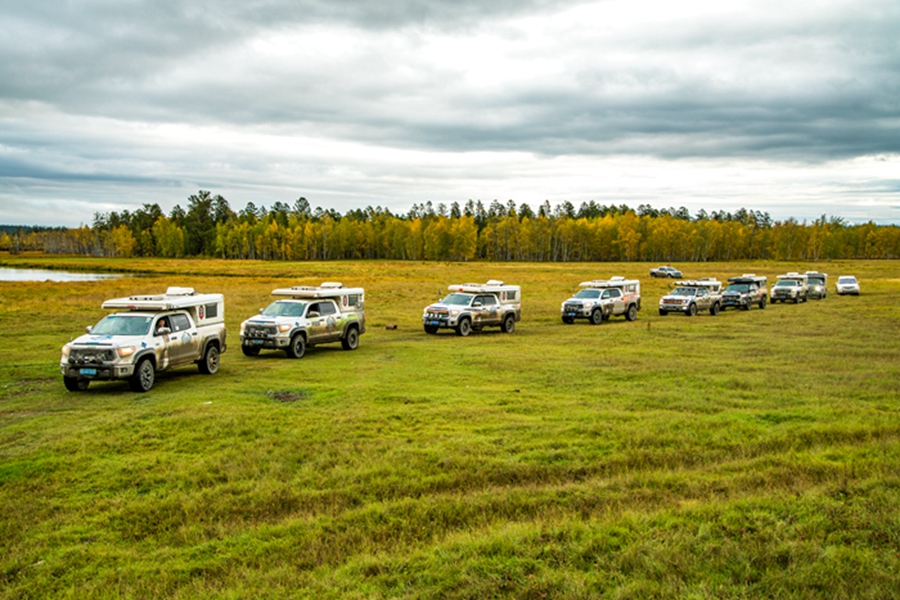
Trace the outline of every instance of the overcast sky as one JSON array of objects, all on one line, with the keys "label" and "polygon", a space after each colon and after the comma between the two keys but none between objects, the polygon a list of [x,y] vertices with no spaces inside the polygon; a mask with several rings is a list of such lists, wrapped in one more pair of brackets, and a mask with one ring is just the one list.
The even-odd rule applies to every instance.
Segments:
[{"label": "overcast sky", "polygon": [[157,203],[167,212],[201,188],[224,196],[235,210],[305,197],[314,205],[345,211],[370,205],[405,213],[413,203],[485,201],[604,203],[731,211],[741,207],[769,212],[777,219],[838,215],[850,220],[900,224],[900,2],[893,0],[743,2],[506,0],[226,0],[1,0],[0,9],[0,223],[75,226],[91,222],[93,214]]}]

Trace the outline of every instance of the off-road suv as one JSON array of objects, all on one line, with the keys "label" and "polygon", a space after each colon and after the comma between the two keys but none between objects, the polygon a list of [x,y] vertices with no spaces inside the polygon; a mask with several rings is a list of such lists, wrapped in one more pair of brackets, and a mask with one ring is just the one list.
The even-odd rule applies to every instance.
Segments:
[{"label": "off-road suv", "polygon": [[827,295],[827,274],[814,271],[806,271],[808,296],[818,299],[825,299]]},{"label": "off-road suv", "polygon": [[650,269],[650,276],[656,278],[654,277],[669,278],[681,278],[683,275],[681,271],[670,266],[661,266]]},{"label": "off-road suv", "polygon": [[673,284],[677,287],[660,299],[659,308],[659,314],[665,316],[672,312],[679,312],[689,316],[695,316],[699,311],[706,310],[713,316],[717,315],[721,306],[721,282],[711,278],[704,278],[697,280],[678,281]]},{"label": "off-road suv", "polygon": [[771,303],[792,301],[793,303],[806,302],[808,297],[808,280],[806,275],[795,272],[791,272],[777,277],[778,281],[772,288],[770,294]]},{"label": "off-road suv", "polygon": [[721,308],[733,307],[748,310],[755,304],[762,309],[766,307],[768,295],[767,278],[753,274],[745,274],[738,277],[733,277],[728,279],[729,284],[722,294]]},{"label": "off-road suv", "polygon": [[623,316],[629,321],[636,320],[637,314],[641,307],[640,284],[639,280],[627,280],[623,277],[613,277],[608,280],[597,280],[582,282],[579,287],[582,288],[572,297],[562,303],[561,308],[561,317],[563,322],[569,324],[573,323],[575,319],[581,318],[588,319],[592,324],[597,325],[607,320],[612,316]]},{"label": "off-road suv", "polygon": [[425,308],[422,319],[424,331],[429,334],[434,334],[444,327],[454,329],[459,336],[466,336],[473,331],[478,331],[489,326],[498,326],[503,333],[512,333],[521,317],[521,291],[519,286],[506,285],[503,281],[490,280],[484,284],[470,283],[448,286],[451,293],[440,301]]},{"label": "off-road suv", "polygon": [[192,288],[170,287],[165,294],[128,297],[108,300],[101,305],[105,309],[123,309],[127,311],[108,315],[93,327],[87,327],[87,334],[63,346],[60,367],[65,386],[70,391],[84,391],[93,380],[127,380],[134,392],[147,392],[154,385],[156,373],[191,363],[197,364],[201,373],[214,374],[218,371],[220,355],[226,351],[226,331],[224,321],[224,300],[222,294],[197,294]]},{"label": "off-road suv", "polygon": [[261,349],[283,350],[290,358],[302,358],[307,348],[323,343],[340,342],[345,350],[355,350],[359,343],[359,336],[365,333],[364,288],[347,288],[336,282],[326,282],[319,286],[297,286],[272,290],[272,295],[283,297],[261,310],[259,316],[249,318],[241,324],[240,335],[242,352],[247,356],[257,356]]}]

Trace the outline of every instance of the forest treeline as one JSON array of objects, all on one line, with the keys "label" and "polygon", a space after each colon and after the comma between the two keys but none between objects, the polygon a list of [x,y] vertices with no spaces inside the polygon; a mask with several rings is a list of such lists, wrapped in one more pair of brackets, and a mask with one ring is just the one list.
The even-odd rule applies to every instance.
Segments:
[{"label": "forest treeline", "polygon": [[167,216],[157,204],[146,204],[139,210],[95,214],[92,225],[75,228],[0,230],[0,249],[15,252],[27,250],[112,257],[150,256],[163,257],[205,256],[229,259],[292,260],[366,259],[540,261],[721,261],[744,259],[809,260],[852,258],[900,258],[900,227],[846,223],[842,218],[824,216],[811,222],[773,221],[768,213],[743,209],[733,213],[700,211],[692,216],[686,208],[661,209],[583,203],[578,209],[568,201],[552,207],[547,201],[535,211],[527,204],[469,201],[462,205],[416,204],[404,215],[379,207],[352,210],[343,215],[333,210],[313,209],[303,196],[290,205],[278,201],[268,209],[249,203],[237,213],[222,196],[202,190],[188,198],[186,209],[177,204]]}]

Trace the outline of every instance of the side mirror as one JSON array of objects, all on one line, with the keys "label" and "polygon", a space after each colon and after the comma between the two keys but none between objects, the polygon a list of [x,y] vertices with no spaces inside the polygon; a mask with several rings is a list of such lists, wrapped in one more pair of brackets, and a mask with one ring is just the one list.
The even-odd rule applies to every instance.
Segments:
[{"label": "side mirror", "polygon": [[308,313],[307,318],[310,319],[316,318],[320,317],[320,313],[316,311],[312,311]]},{"label": "side mirror", "polygon": [[86,333],[90,334],[93,328],[92,326],[86,326]]},{"label": "side mirror", "polygon": [[170,333],[171,333],[171,329],[168,327],[162,327],[157,329],[157,331],[156,335],[166,335]]}]

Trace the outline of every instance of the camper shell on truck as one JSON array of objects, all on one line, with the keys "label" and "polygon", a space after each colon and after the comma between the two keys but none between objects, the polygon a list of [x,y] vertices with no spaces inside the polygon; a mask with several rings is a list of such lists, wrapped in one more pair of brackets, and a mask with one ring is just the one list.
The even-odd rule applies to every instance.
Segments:
[{"label": "camper shell on truck", "polygon": [[766,307],[768,296],[767,277],[753,274],[742,274],[744,275],[728,278],[728,285],[722,294],[721,308],[732,307],[748,310],[755,304],[762,310]]},{"label": "camper shell on truck", "polygon": [[224,321],[224,299],[222,294],[197,294],[193,288],[169,287],[164,294],[133,296],[108,300],[102,303],[102,308],[123,311],[107,315],[96,326],[87,328],[88,333],[65,345],[62,350],[60,368],[66,388],[71,391],[84,391],[93,380],[127,380],[133,392],[146,392],[153,387],[156,373],[191,363],[197,364],[201,373],[214,374],[218,371],[220,354],[226,351],[226,331]]},{"label": "camper shell on truck", "polygon": [[613,277],[608,280],[595,280],[583,282],[579,285],[581,289],[572,297],[562,303],[561,308],[561,318],[564,323],[570,324],[579,318],[589,319],[592,324],[596,325],[608,320],[612,316],[623,316],[629,321],[635,321],[641,306],[640,284],[639,280],[629,280],[622,277]]},{"label": "camper shell on truck", "polygon": [[774,303],[779,301],[783,302],[792,301],[793,303],[806,302],[808,298],[808,279],[806,274],[802,274],[795,272],[790,272],[785,274],[777,276],[778,281],[772,288],[770,294],[770,300]]},{"label": "camper shell on truck", "polygon": [[447,288],[451,293],[438,302],[425,308],[422,319],[424,331],[429,334],[434,334],[444,328],[454,329],[458,335],[465,336],[489,326],[497,326],[505,333],[512,333],[521,317],[521,286],[509,285],[497,280],[490,280],[485,283],[468,283],[451,285]]},{"label": "camper shell on truck", "polygon": [[345,350],[355,350],[359,343],[359,338],[365,331],[364,288],[349,288],[338,282],[325,282],[318,286],[297,286],[272,290],[272,295],[280,298],[272,303],[257,316],[249,318],[241,324],[240,335],[242,352],[247,356],[257,356],[261,349],[283,350],[290,358],[300,358],[305,354],[306,348],[325,343],[340,342]]},{"label": "camper shell on truck", "polygon": [[808,297],[812,297],[818,299],[824,299],[827,295],[827,274],[814,271],[806,271],[805,274],[807,277],[807,291]]},{"label": "camper shell on truck", "polygon": [[674,288],[671,292],[660,299],[659,308],[659,314],[665,316],[671,312],[680,312],[688,316],[695,316],[699,311],[706,310],[713,316],[718,315],[721,305],[721,295],[722,283],[712,278],[703,278],[696,280],[675,281]]}]

